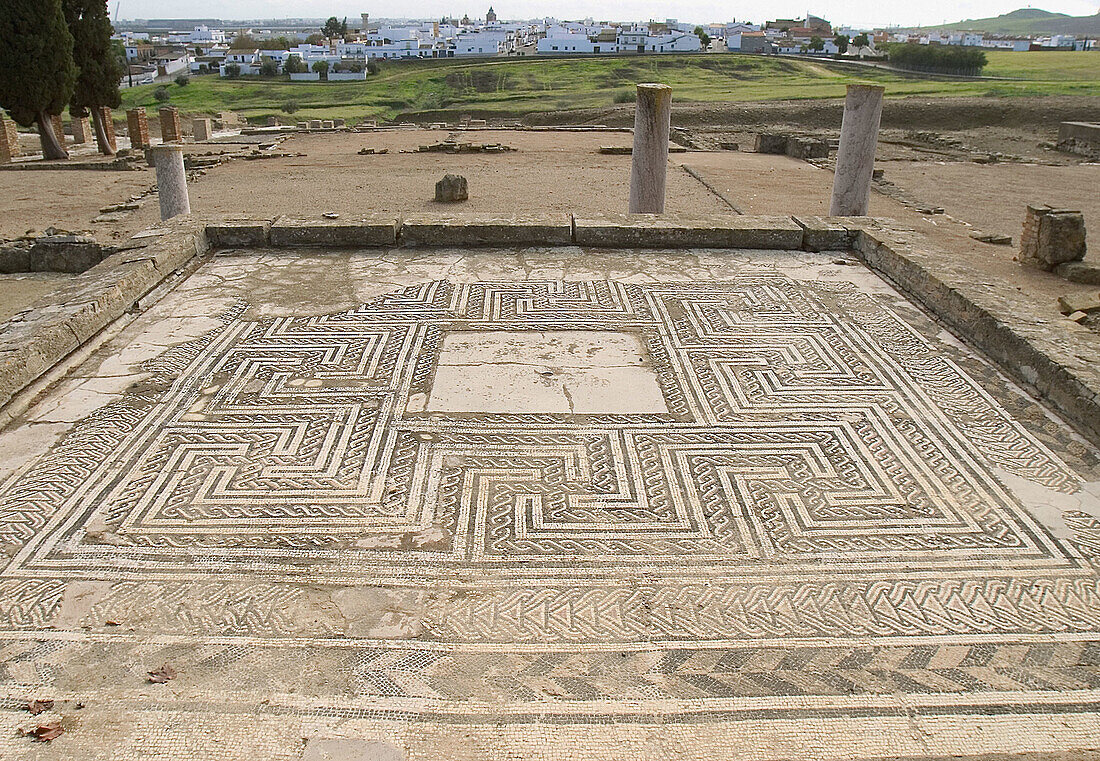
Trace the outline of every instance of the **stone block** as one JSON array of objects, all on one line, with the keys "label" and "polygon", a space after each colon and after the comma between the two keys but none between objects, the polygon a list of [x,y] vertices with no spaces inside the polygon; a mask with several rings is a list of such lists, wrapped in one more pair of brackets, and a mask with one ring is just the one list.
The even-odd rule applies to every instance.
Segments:
[{"label": "stone block", "polygon": [[18,143],[18,134],[15,123],[0,112],[0,163],[7,163],[20,154]]},{"label": "stone block", "polygon": [[308,128],[312,130],[321,129],[322,127],[322,120],[310,120],[308,123]]},{"label": "stone block", "polygon": [[278,118],[272,115],[266,117],[265,121],[265,125],[269,127],[274,127],[279,126]]},{"label": "stone block", "polygon": [[1073,282],[1090,285],[1100,285],[1100,262],[1091,262],[1086,260],[1067,262],[1056,266],[1053,271],[1058,275]]},{"label": "stone block", "polygon": [[284,217],[276,220],[270,227],[269,236],[270,245],[277,247],[318,246],[329,246],[350,247],[395,245],[397,237],[398,221],[394,218],[384,217],[364,218],[357,220],[317,220],[293,219]]},{"label": "stone block", "polygon": [[162,141],[166,143],[182,141],[182,131],[178,107],[170,106],[159,108],[159,115],[162,137]]},{"label": "stone block", "polygon": [[798,159],[802,159],[827,158],[829,153],[829,146],[826,141],[809,138],[791,137],[787,140],[786,155]]},{"label": "stone block", "polygon": [[1028,205],[1020,241],[1020,263],[1048,270],[1067,262],[1080,261],[1086,255],[1086,232],[1082,212],[1074,210],[1058,209],[1043,205]]},{"label": "stone block", "polygon": [[436,202],[450,203],[468,200],[468,184],[466,178],[462,176],[448,173],[444,178],[436,183],[435,190],[435,198]]},{"label": "stone block", "polygon": [[71,127],[74,144],[86,144],[92,140],[92,136],[88,117],[71,117]]},{"label": "stone block", "polygon": [[741,215],[724,217],[690,218],[679,215],[610,215],[590,218],[574,217],[574,243],[584,246],[619,248],[728,248],[800,250],[803,243],[803,228],[787,216],[749,216]]},{"label": "stone block", "polygon": [[560,246],[572,244],[572,227],[570,218],[564,215],[480,216],[468,215],[456,216],[425,213],[409,215],[403,221],[398,235],[400,243],[417,246],[484,246],[507,245]]},{"label": "stone block", "polygon": [[1078,122],[1061,122],[1059,126],[1058,142],[1073,141],[1077,143],[1090,145],[1100,148],[1100,123]]},{"label": "stone block", "polygon": [[150,147],[148,120],[147,114],[144,108],[136,108],[127,110],[127,126],[132,149],[141,150]]},{"label": "stone block", "polygon": [[755,152],[767,154],[786,154],[789,138],[787,135],[768,133],[757,133],[755,140]]},{"label": "stone block", "polygon": [[196,141],[203,141],[211,139],[213,132],[211,119],[205,118],[195,118],[192,123],[194,137]]},{"label": "stone block", "polygon": [[334,120],[322,120],[321,127],[323,129],[334,129]]},{"label": "stone block", "polygon": [[843,223],[845,218],[835,218],[816,216],[806,216],[800,215],[791,218],[803,229],[803,248],[810,251],[824,251],[847,250],[852,248],[854,241],[854,233]]},{"label": "stone block", "polygon": [[338,128],[342,128],[346,126],[346,121],[343,119],[334,119],[333,121],[334,127]]},{"label": "stone block", "polygon": [[227,220],[211,224],[206,227],[206,234],[211,246],[216,247],[260,247],[268,244],[269,238],[270,223],[264,220]]}]

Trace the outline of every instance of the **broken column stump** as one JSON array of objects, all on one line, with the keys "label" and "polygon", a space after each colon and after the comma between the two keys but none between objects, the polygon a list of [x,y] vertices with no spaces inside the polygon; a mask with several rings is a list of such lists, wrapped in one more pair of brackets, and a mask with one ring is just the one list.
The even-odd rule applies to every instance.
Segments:
[{"label": "broken column stump", "polygon": [[467,200],[468,198],[468,184],[466,178],[460,175],[452,174],[446,174],[443,179],[436,183],[435,190],[435,198],[436,202],[450,203]]},{"label": "broken column stump", "polygon": [[1021,248],[1020,263],[1052,271],[1058,265],[1083,259],[1086,252],[1086,232],[1082,213],[1076,210],[1058,209],[1045,205],[1028,205],[1020,242]]},{"label": "broken column stump", "polygon": [[671,86],[655,83],[637,84],[635,121],[630,182],[629,213],[664,213],[665,202],[671,113]]}]

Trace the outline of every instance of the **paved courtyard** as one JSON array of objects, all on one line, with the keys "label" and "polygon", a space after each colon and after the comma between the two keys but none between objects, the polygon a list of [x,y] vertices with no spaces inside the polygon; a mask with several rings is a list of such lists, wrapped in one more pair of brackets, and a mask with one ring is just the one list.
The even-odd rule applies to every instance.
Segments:
[{"label": "paved courtyard", "polygon": [[[219,252],[110,332],[0,437],[0,544],[7,553],[0,584],[0,758],[385,759],[696,759],[917,758],[1053,751],[1071,759],[1100,745],[1100,453],[847,254],[770,251],[605,251],[567,249]],[[20,726],[56,719],[65,733],[46,745],[18,735]],[[55,702],[34,718],[24,708],[35,698]]]}]

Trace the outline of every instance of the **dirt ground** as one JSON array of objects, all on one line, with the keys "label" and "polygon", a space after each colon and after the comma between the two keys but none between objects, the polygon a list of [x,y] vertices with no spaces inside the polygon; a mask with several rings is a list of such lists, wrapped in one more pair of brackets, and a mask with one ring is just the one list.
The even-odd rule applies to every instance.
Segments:
[{"label": "dirt ground", "polygon": [[[620,212],[627,208],[630,156],[598,154],[600,146],[628,146],[632,137],[625,132],[407,130],[293,135],[270,150],[295,155],[255,161],[236,159],[192,174],[190,186],[192,210],[200,216],[315,216],[328,211],[348,217],[377,212],[397,215],[434,209],[471,213]],[[878,193],[872,194],[871,214],[902,220],[931,237],[946,253],[1012,268],[1026,204],[1037,202],[1081,209],[1093,227],[1100,221],[1099,166],[1065,154],[1057,154],[1057,164],[1013,160],[981,165],[966,158],[1001,143],[1015,142],[1015,155],[1043,153],[1042,128],[976,126],[963,134],[884,130],[878,160],[888,180],[910,198],[948,213],[926,214]],[[90,231],[103,242],[119,241],[159,221],[153,171],[144,168],[130,172],[72,171],[0,171],[0,239],[49,228]],[[725,150],[693,151],[670,156],[667,211],[675,213],[718,214],[731,210],[720,195],[749,214],[825,214],[833,173],[809,163],[784,157]],[[417,153],[415,148],[451,137],[473,143],[503,143],[517,150],[500,154]],[[470,181],[470,200],[455,206],[432,201],[434,182],[448,172],[464,174]],[[191,145],[187,152],[193,156],[253,150],[261,139],[229,137],[219,144]],[[140,208],[93,223],[103,206],[141,197]],[[1013,236],[1012,248],[973,241],[968,234],[975,229]],[[721,135],[742,135],[741,143],[751,142],[751,132],[688,130],[690,138],[705,143]],[[25,293],[45,293],[50,281],[23,282]],[[2,286],[11,304],[22,286],[6,280]],[[381,155],[359,155],[363,148],[389,151]]]}]

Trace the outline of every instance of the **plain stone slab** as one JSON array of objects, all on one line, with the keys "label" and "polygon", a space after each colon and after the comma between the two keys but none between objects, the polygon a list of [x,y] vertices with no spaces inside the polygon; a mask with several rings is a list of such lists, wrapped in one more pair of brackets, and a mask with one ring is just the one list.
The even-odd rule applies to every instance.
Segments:
[{"label": "plain stone slab", "polygon": [[253,246],[258,247],[267,245],[269,240],[270,222],[263,220],[227,220],[206,226],[206,233],[212,246],[217,247],[246,247]]},{"label": "plain stone slab", "polygon": [[817,216],[794,216],[793,221],[803,228],[803,248],[810,251],[822,251],[845,250],[852,248],[854,235],[845,222],[847,218],[836,218]]},{"label": "plain stone slab", "polygon": [[1087,257],[1085,260],[1079,261],[1066,262],[1056,266],[1054,272],[1070,281],[1090,285],[1100,285],[1100,262],[1091,261]]},{"label": "plain stone slab", "polygon": [[739,248],[792,250],[801,249],[803,241],[803,228],[787,216],[758,216],[736,215],[692,219],[679,215],[611,215],[596,217],[574,217],[574,240],[577,245],[610,248]]},{"label": "plain stone slab", "polygon": [[269,232],[270,245],[278,247],[317,246],[344,246],[348,247],[393,245],[396,241],[398,222],[395,218],[383,217],[370,217],[351,220],[307,219],[297,219],[282,217],[272,223]]},{"label": "plain stone slab", "polygon": [[423,246],[536,245],[572,245],[572,230],[570,218],[564,215],[498,216],[448,215],[424,213],[406,216],[400,227],[399,238],[403,244]]},{"label": "plain stone slab", "polygon": [[529,414],[540,413],[575,414],[668,414],[668,409],[641,336],[624,331],[551,331],[545,332],[459,331],[446,334],[427,402],[426,412],[493,413]]}]

